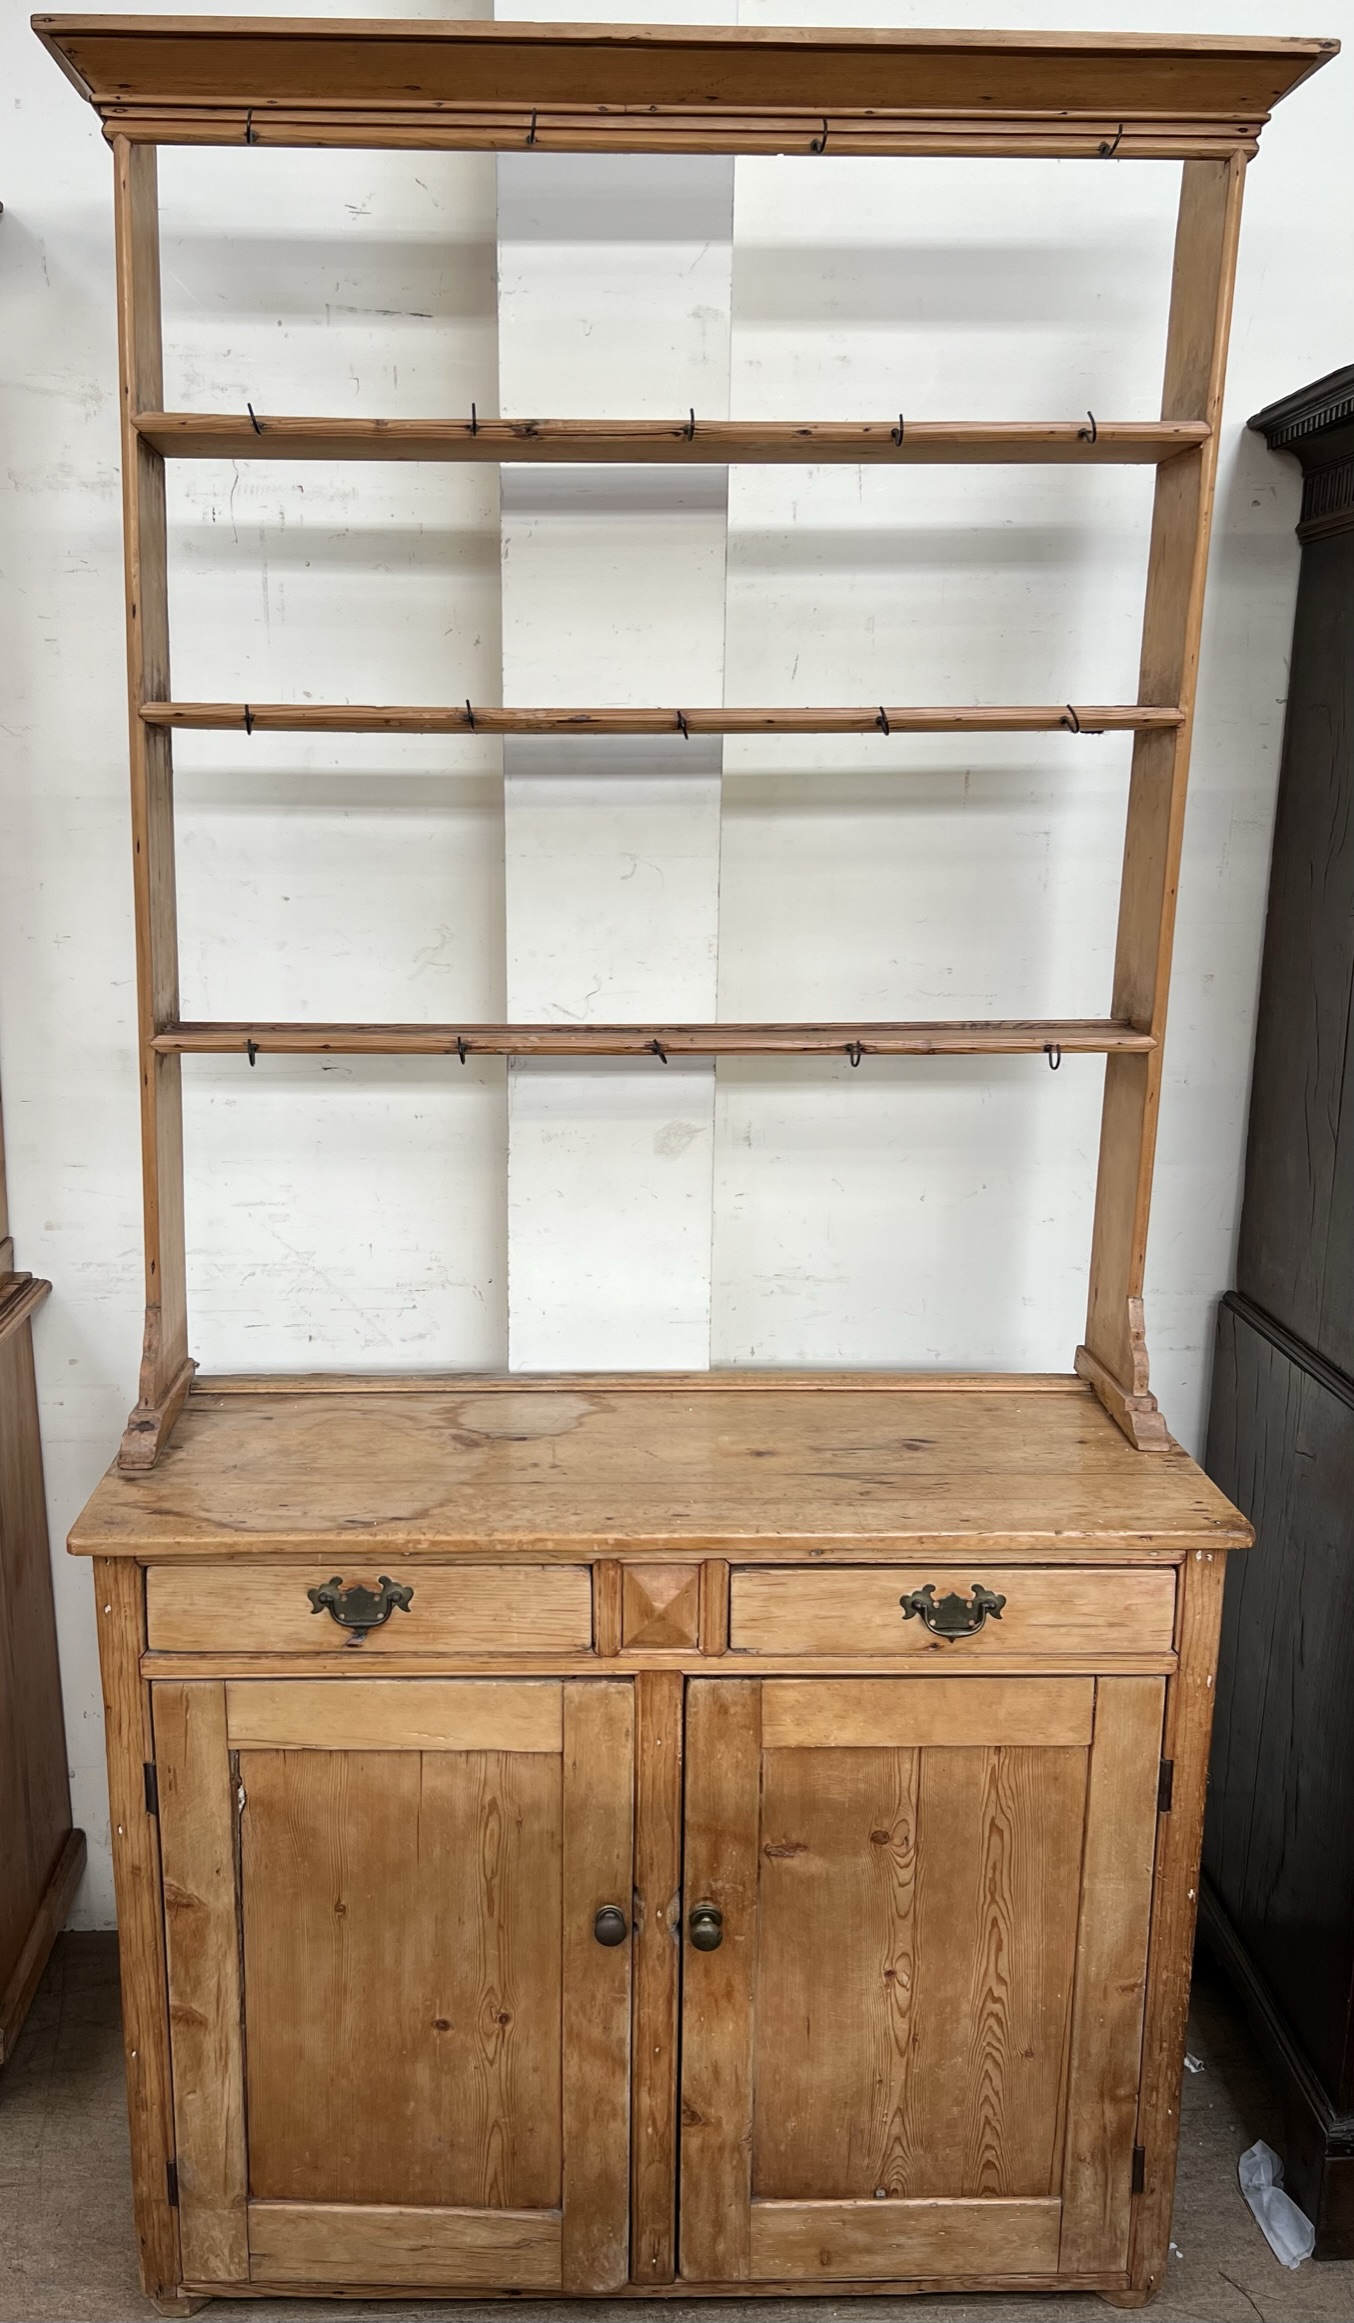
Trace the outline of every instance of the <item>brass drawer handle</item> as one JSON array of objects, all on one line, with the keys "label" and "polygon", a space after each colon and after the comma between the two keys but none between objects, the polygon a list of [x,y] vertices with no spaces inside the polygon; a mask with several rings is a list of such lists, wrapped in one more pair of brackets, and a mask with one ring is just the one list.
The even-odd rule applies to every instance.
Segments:
[{"label": "brass drawer handle", "polygon": [[307,1590],[313,1615],[327,1611],[335,1621],[352,1632],[348,1643],[359,1646],[370,1631],[384,1624],[396,1608],[408,1612],[413,1593],[412,1585],[401,1585],[385,1575],[380,1576],[378,1588],[373,1590],[358,1582],[344,1588],[341,1576],[335,1574],[325,1584]]},{"label": "brass drawer handle", "polygon": [[899,1599],[905,1621],[918,1616],[931,1634],[950,1640],[975,1634],[982,1629],[988,1617],[1000,1620],[1007,1598],[975,1582],[968,1601],[953,1591],[935,1602],[935,1585],[929,1583]]},{"label": "brass drawer handle", "polygon": [[695,1949],[706,1952],[717,1950],[723,1942],[723,1915],[720,1909],[710,1904],[697,1904],[689,1914],[688,1929],[690,1941]]},{"label": "brass drawer handle", "polygon": [[616,1947],[624,1942],[629,1931],[625,1913],[620,1907],[612,1905],[599,1908],[595,1915],[593,1932],[597,1942],[608,1949]]}]

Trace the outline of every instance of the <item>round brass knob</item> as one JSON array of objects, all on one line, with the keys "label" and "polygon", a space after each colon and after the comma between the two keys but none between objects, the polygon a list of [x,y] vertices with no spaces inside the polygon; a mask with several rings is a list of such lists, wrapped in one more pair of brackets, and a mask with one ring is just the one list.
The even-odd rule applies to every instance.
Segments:
[{"label": "round brass knob", "polygon": [[594,1935],[597,1942],[607,1948],[613,1948],[623,1943],[628,1933],[628,1922],[622,1909],[616,1906],[604,1906],[597,1911],[594,1922]]},{"label": "round brass knob", "polygon": [[697,1904],[690,1912],[688,1924],[689,1937],[693,1948],[709,1953],[719,1948],[723,1940],[723,1913],[711,1904]]}]

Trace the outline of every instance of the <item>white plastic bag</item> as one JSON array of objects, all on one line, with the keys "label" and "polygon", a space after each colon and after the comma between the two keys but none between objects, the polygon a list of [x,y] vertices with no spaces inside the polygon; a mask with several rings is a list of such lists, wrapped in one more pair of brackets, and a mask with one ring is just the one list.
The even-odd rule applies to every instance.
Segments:
[{"label": "white plastic bag", "polygon": [[1283,2189],[1283,2164],[1280,2156],[1262,2139],[1241,2155],[1238,2166],[1238,2181],[1248,2205],[1280,2264],[1295,2271],[1314,2251],[1315,2227]]}]

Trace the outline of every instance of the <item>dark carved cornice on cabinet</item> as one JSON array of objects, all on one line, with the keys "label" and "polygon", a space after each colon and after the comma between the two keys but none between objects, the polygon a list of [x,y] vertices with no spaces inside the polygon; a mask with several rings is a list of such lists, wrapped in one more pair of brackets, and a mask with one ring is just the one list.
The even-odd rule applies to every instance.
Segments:
[{"label": "dark carved cornice on cabinet", "polygon": [[1354,528],[1354,366],[1347,366],[1262,410],[1249,421],[1249,427],[1264,436],[1271,450],[1292,452],[1304,471],[1302,510],[1297,532],[1303,540]]}]

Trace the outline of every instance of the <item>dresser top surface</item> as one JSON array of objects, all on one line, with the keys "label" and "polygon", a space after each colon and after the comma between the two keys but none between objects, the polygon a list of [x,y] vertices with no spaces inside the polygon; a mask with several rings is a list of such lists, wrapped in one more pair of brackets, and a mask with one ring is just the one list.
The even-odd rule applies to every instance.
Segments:
[{"label": "dresser top surface", "polygon": [[69,1536],[73,1552],[98,1555],[224,1557],[353,1549],[456,1556],[525,1552],[537,1557],[705,1550],[767,1560],[998,1549],[1005,1555],[1144,1555],[1246,1545],[1250,1528],[1184,1451],[1136,1452],[1081,1381],[1056,1379],[962,1386],[857,1384],[850,1379],[790,1384],[555,1379],[377,1388],[202,1386],[192,1393],[158,1466],[147,1474],[107,1473]]}]

